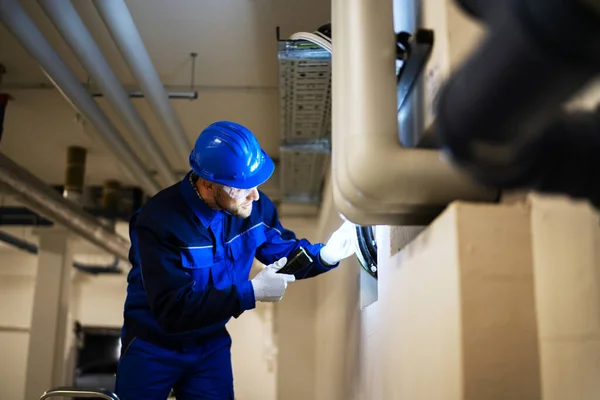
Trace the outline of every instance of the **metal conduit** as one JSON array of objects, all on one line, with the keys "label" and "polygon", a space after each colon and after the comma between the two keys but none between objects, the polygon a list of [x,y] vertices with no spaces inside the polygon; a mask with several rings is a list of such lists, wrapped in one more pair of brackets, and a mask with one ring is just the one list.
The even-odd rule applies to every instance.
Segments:
[{"label": "metal conduit", "polygon": [[82,64],[98,84],[105,95],[111,102],[114,108],[120,115],[125,124],[148,155],[165,185],[171,185],[177,181],[165,156],[160,148],[152,137],[146,124],[137,111],[130,100],[128,94],[122,86],[88,30],[70,0],[37,0],[40,5],[54,24],[64,39],[75,53]]},{"label": "metal conduit", "polygon": [[189,141],[170,102],[164,87],[146,49],[127,6],[123,0],[94,0],[93,3],[109,31],[119,50],[142,89],[147,99],[167,131],[172,138],[178,155],[184,160],[188,159],[191,148]]},{"label": "metal conduit", "polygon": [[124,238],[108,229],[99,221],[70,201],[65,199],[54,189],[4,155],[0,152],[0,185],[20,196],[24,204],[53,221],[63,226],[93,243],[111,254],[124,260],[128,260],[129,242]]},{"label": "metal conduit", "polygon": [[68,67],[44,37],[17,0],[0,0],[0,19],[8,29],[18,40],[22,45],[39,63],[44,71],[77,110],[96,127],[100,137],[122,165],[130,176],[137,180],[142,188],[151,196],[160,190],[159,186],[152,178],[137,156],[123,139],[116,128],[91,97]]}]

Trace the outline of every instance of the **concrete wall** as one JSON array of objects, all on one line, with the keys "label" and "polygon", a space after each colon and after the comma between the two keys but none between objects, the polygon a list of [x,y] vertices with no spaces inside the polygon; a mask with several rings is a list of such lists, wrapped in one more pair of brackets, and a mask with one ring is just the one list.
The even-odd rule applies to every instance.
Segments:
[{"label": "concrete wall", "polygon": [[[277,347],[277,399],[295,400],[315,399],[315,365],[316,361],[315,344],[315,325],[316,297],[317,285],[321,277],[297,281],[289,285],[283,300],[276,305],[275,331]],[[316,234],[318,222],[316,218],[289,218],[282,220],[282,224],[296,233],[297,237],[314,241],[318,239]]]},{"label": "concrete wall", "polygon": [[538,325],[543,400],[575,399],[588,400],[600,398],[600,295],[600,215],[588,205],[559,198],[547,198],[532,196],[529,200],[531,220],[533,268],[535,279],[535,295]]},{"label": "concrete wall", "polygon": [[[319,280],[317,303],[317,399],[508,399],[591,399],[600,397],[600,348],[597,341],[600,336],[600,218],[587,204],[560,198],[529,196],[526,200],[509,205],[454,203],[428,228],[378,227],[379,267],[378,301],[366,308],[359,307],[362,289],[358,284],[358,273],[347,265]],[[323,233],[326,237],[339,222],[334,212],[323,224]]]},{"label": "concrete wall", "polygon": [[450,207],[412,243],[391,258],[380,270],[380,300],[382,304],[381,338],[383,379],[382,388],[384,399],[473,399],[512,398],[540,399],[537,330],[534,298],[529,215],[525,207],[463,204],[457,203]]},{"label": "concrete wall", "polygon": [[[338,268],[318,278],[317,292],[316,329],[315,349],[316,353],[316,387],[315,400],[379,399],[380,387],[378,380],[380,375],[378,355],[378,321],[380,317],[377,301],[365,308],[361,308],[360,268],[354,257],[343,261]],[[324,200],[319,227],[319,236],[322,241],[326,241],[330,236],[343,222],[333,207],[330,194]],[[325,193],[329,193],[328,186]]]},{"label": "concrete wall", "polygon": [[2,391],[0,398],[23,400],[25,391],[25,377],[28,353],[29,330],[33,304],[35,277],[37,268],[36,257],[20,253],[0,254],[0,352],[3,356],[4,361],[0,363],[0,387]]}]

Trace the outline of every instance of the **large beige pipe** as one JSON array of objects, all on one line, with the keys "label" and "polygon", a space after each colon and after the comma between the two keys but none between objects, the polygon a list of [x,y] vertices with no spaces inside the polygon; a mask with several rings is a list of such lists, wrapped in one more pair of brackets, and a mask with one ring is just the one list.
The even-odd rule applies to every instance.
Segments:
[{"label": "large beige pipe", "polygon": [[333,188],[335,207],[348,219],[362,225],[395,225],[418,224],[427,222],[449,203],[458,199],[476,201],[493,201],[498,193],[474,185],[463,175],[442,161],[439,151],[401,148],[398,137],[395,62],[396,52],[392,0],[332,0],[333,50],[332,54],[333,128],[332,136]]}]

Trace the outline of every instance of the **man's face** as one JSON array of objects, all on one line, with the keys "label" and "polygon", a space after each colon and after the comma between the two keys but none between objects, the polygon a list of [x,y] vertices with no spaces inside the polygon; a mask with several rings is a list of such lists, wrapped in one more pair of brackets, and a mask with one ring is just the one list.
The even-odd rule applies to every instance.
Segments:
[{"label": "man's face", "polygon": [[249,217],[252,211],[252,203],[260,198],[257,188],[254,188],[244,192],[242,197],[232,196],[228,192],[223,186],[215,185],[215,190],[214,201],[218,207],[234,216],[241,218],[245,218]]}]

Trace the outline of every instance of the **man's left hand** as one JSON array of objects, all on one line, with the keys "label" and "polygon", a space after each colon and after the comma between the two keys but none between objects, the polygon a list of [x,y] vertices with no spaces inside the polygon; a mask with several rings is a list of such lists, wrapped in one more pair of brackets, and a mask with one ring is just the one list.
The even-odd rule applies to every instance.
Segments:
[{"label": "man's left hand", "polygon": [[353,223],[346,221],[339,229],[334,232],[327,243],[320,251],[320,255],[323,262],[329,265],[333,265],[348,257],[349,257],[355,253],[355,247],[353,239],[353,235],[355,235],[355,228]]}]

